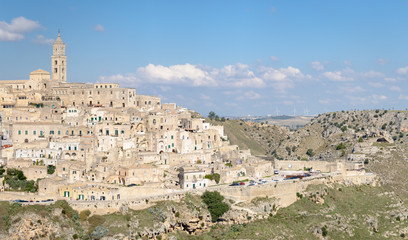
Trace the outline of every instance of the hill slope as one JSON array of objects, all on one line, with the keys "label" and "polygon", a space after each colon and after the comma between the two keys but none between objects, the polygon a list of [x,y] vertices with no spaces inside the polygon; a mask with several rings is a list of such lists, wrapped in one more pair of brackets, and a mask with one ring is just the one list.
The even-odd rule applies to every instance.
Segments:
[{"label": "hill slope", "polygon": [[228,137],[231,144],[238,145],[242,149],[251,149],[251,153],[254,155],[267,155],[270,151],[271,147],[278,147],[278,143],[287,137],[288,131],[285,127],[243,121],[241,120],[227,120],[225,121],[211,121],[210,120],[211,124],[224,126],[224,132]]}]

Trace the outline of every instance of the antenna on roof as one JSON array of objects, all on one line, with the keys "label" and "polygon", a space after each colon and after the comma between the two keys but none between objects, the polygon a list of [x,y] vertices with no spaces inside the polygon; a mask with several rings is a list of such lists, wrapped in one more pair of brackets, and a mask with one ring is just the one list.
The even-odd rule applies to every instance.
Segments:
[{"label": "antenna on roof", "polygon": [[60,34],[60,29],[58,29],[58,34]]}]

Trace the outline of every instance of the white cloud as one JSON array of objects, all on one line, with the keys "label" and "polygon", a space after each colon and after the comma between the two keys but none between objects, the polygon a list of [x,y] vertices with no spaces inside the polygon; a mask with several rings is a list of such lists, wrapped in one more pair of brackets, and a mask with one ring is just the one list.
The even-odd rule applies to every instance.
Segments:
[{"label": "white cloud", "polygon": [[345,59],[344,64],[348,66],[352,66],[352,62],[348,60],[346,60]]},{"label": "white cloud", "polygon": [[324,70],[325,66],[324,68],[324,64],[318,61],[313,61],[312,63],[311,61],[311,66],[314,70],[319,71],[320,71]]},{"label": "white cloud", "polygon": [[328,99],[320,99],[318,102],[321,104],[328,105],[332,103],[332,100],[327,98]]},{"label": "white cloud", "polygon": [[385,101],[389,98],[388,97],[384,95],[380,95],[375,94],[368,96],[365,97],[361,96],[345,96],[350,100],[350,104],[353,105],[362,105],[370,103],[375,104]]},{"label": "white cloud", "polygon": [[166,92],[170,90],[172,88],[168,86],[160,86],[158,87],[162,90],[160,91]]},{"label": "white cloud", "polygon": [[378,102],[387,100],[387,97],[383,95],[379,95],[373,94],[375,95],[371,95],[371,99],[372,103],[378,103]]},{"label": "white cloud", "polygon": [[113,81],[125,83],[129,86],[135,86],[143,83],[166,84],[192,86],[205,86],[214,87],[219,86],[239,88],[257,88],[266,87],[266,83],[252,71],[248,65],[239,63],[234,65],[228,65],[221,68],[215,68],[198,65],[192,65],[187,63],[182,65],[174,65],[167,67],[166,66],[150,64],[144,67],[139,67],[135,73],[120,74],[109,76],[100,76],[99,81],[109,82],[113,82]]},{"label": "white cloud", "polygon": [[351,86],[340,86],[339,89],[341,92],[349,93],[350,94],[359,92],[363,92],[366,90],[359,86],[353,86],[349,85]]},{"label": "white cloud", "polygon": [[194,65],[189,64],[179,65],[175,65],[167,67],[160,65],[156,65],[150,64],[145,67],[138,68],[137,73],[138,78],[144,79],[153,83],[172,84],[183,84],[197,86],[213,86],[217,85],[216,81],[205,71],[201,69]]},{"label": "white cloud", "polygon": [[344,73],[340,71],[336,71],[332,72],[326,72],[322,74],[325,77],[331,81],[341,82],[346,81],[353,81],[354,79],[352,77],[348,76],[344,76]]},{"label": "white cloud", "polygon": [[371,71],[364,73],[362,73],[362,76],[366,78],[384,78],[385,76],[384,74],[380,72],[376,72],[371,70]]},{"label": "white cloud", "polygon": [[250,92],[245,92],[243,96],[245,98],[243,99],[248,99],[253,100],[260,99],[261,97],[261,95],[253,91],[248,91]]},{"label": "white cloud", "polygon": [[118,82],[126,84],[128,86],[136,86],[145,83],[149,83],[169,85],[201,86],[218,87],[247,88],[262,88],[271,86],[280,92],[285,92],[285,89],[295,87],[294,82],[304,79],[311,79],[311,75],[304,75],[298,68],[290,67],[276,69],[271,67],[260,66],[255,73],[248,65],[240,63],[229,65],[219,68],[214,68],[206,66],[187,64],[179,65],[166,66],[150,64],[144,67],[139,67],[135,73],[120,74],[109,76],[101,76],[99,79],[100,82]]},{"label": "white cloud", "polygon": [[378,88],[384,87],[384,84],[383,84],[379,82],[368,82],[368,86],[369,85],[373,87]]},{"label": "white cloud", "polygon": [[200,95],[201,99],[206,100],[211,100],[211,97],[207,95],[203,94]]},{"label": "white cloud", "polygon": [[278,57],[274,56],[270,56],[270,59],[273,61],[279,61],[280,59]]},{"label": "white cloud", "polygon": [[250,70],[248,65],[240,63],[233,65],[227,65],[220,69],[214,68],[211,70],[210,75],[219,82],[220,85],[224,85],[236,87],[249,87],[254,88],[252,87],[258,88],[266,86],[264,81],[260,78],[256,76],[254,72]]},{"label": "white cloud", "polygon": [[36,35],[38,36],[34,39],[32,41],[39,44],[52,44],[54,41],[54,39],[50,38],[48,39],[46,38],[42,35]]},{"label": "white cloud", "polygon": [[397,69],[397,73],[403,75],[407,75],[408,73],[408,66],[407,66]]},{"label": "white cloud", "polygon": [[401,92],[403,90],[399,87],[394,85],[395,86],[391,86],[390,89],[392,91],[393,91]]},{"label": "white cloud", "polygon": [[382,66],[388,63],[388,60],[382,58],[378,58],[376,63],[379,65],[383,65]]},{"label": "white cloud", "polygon": [[235,102],[224,102],[224,105],[230,107],[236,107],[239,105]]},{"label": "white cloud", "polygon": [[408,100],[408,96],[404,95],[400,95],[399,98],[401,100]]},{"label": "white cloud", "polygon": [[383,79],[386,81],[389,82],[394,82],[397,80],[395,78],[391,78],[388,77]]},{"label": "white cloud", "polygon": [[305,76],[298,68],[296,68],[289,66],[290,67],[277,69],[270,67],[261,67],[260,70],[260,76],[276,90],[281,93],[285,92],[287,88],[292,88],[295,86],[295,82],[296,82],[303,79],[309,79],[312,77],[308,75]]},{"label": "white cloud", "polygon": [[100,32],[101,32],[105,31],[104,27],[102,25],[98,24],[94,26],[94,30]]},{"label": "white cloud", "polygon": [[33,21],[22,17],[18,17],[11,20],[11,24],[4,21],[0,21],[0,41],[18,41],[24,39],[24,33],[30,32],[42,26],[37,21]]}]

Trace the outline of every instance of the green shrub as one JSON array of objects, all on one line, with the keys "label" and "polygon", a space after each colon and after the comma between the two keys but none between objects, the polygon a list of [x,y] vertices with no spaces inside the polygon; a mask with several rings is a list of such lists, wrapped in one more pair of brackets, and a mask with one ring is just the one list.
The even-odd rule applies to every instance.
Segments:
[{"label": "green shrub", "polygon": [[97,226],[93,232],[91,234],[91,238],[94,239],[100,239],[102,238],[109,232],[108,229],[107,229],[102,226]]},{"label": "green shrub", "polygon": [[217,184],[220,182],[220,175],[221,174],[215,173],[211,175],[209,174],[204,176],[206,177],[203,177],[210,180],[214,180]]},{"label": "green shrub", "polygon": [[313,149],[308,149],[306,153],[308,156],[312,157],[316,154],[313,152]]},{"label": "green shrub", "polygon": [[209,191],[205,191],[201,197],[204,203],[206,204],[209,211],[211,215],[212,221],[214,222],[226,212],[229,210],[229,205],[223,202],[224,198],[219,192],[215,191],[211,192]]},{"label": "green shrub", "polygon": [[80,212],[79,216],[81,220],[81,221],[85,221],[90,215],[91,214],[90,210],[84,210]]},{"label": "green shrub", "polygon": [[49,165],[47,169],[47,174],[51,174],[50,175],[54,173],[56,168],[55,166],[51,165]]},{"label": "green shrub", "polygon": [[341,143],[336,146],[336,150],[339,150],[346,149],[346,145],[343,143]]},{"label": "green shrub", "polygon": [[325,226],[323,226],[321,230],[322,230],[322,236],[325,237],[327,236],[328,232],[327,227]]}]

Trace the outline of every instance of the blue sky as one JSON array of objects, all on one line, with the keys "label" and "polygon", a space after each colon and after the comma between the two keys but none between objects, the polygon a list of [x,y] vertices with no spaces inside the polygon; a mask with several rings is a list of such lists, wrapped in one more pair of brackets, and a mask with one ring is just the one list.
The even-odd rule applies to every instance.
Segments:
[{"label": "blue sky", "polygon": [[348,1],[329,1],[325,0],[297,1],[146,1],[0,1],[0,80],[27,79],[30,72],[39,68],[50,71],[51,44],[60,28],[62,37],[66,45],[68,82],[117,82],[126,87],[135,87],[138,93],[159,96],[166,102],[173,102],[197,111],[205,115],[212,110],[223,116],[239,115],[316,114],[331,111],[358,109],[406,109],[408,101],[408,1],[378,1],[374,0]]}]

